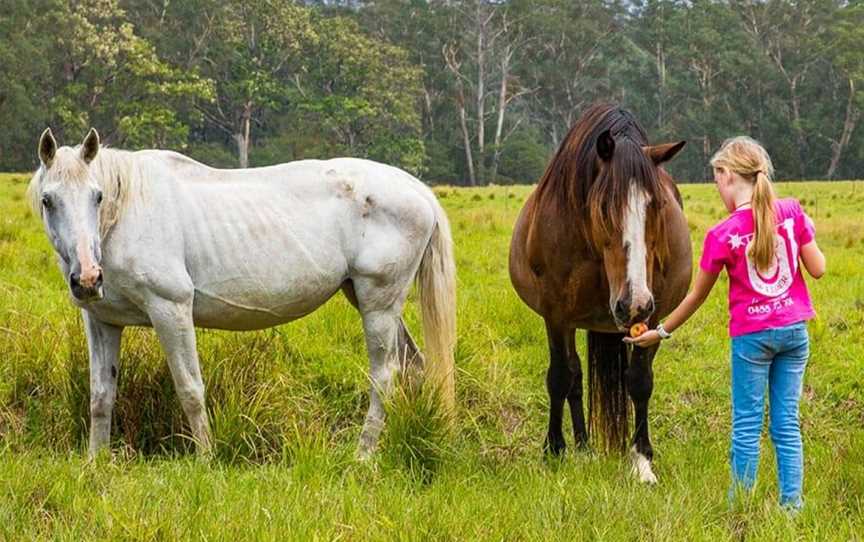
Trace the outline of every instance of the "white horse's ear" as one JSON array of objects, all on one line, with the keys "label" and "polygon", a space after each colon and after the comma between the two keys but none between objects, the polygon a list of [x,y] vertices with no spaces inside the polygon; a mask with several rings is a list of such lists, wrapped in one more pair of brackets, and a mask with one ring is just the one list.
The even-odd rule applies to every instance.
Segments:
[{"label": "white horse's ear", "polygon": [[57,143],[53,136],[50,128],[46,128],[41,135],[38,146],[38,155],[40,160],[46,168],[50,168],[51,165],[56,154],[57,147]]},{"label": "white horse's ear", "polygon": [[84,140],[81,147],[80,154],[85,163],[90,163],[96,156],[98,152],[100,144],[100,141],[98,133],[94,128],[91,128]]}]

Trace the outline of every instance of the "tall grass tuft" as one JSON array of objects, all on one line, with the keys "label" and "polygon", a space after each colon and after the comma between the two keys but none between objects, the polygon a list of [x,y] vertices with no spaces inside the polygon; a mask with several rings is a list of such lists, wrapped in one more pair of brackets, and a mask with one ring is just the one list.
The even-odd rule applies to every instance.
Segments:
[{"label": "tall grass tuft", "polygon": [[452,451],[453,425],[450,418],[453,414],[443,405],[439,390],[430,385],[421,385],[421,379],[409,376],[399,378],[390,398],[386,403],[387,418],[380,448],[381,458],[385,465],[405,469],[411,478],[422,484],[431,483],[435,475]]}]

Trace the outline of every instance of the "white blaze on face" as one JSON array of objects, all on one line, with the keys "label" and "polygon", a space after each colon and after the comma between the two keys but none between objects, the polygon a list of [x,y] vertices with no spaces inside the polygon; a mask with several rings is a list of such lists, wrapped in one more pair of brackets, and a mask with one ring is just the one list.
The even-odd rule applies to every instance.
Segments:
[{"label": "white blaze on face", "polygon": [[101,271],[100,267],[95,261],[93,257],[92,242],[88,235],[81,235],[77,244],[76,250],[81,268],[81,272],[79,281],[81,285],[87,288],[91,288],[95,286]]},{"label": "white blaze on face", "polygon": [[102,269],[96,260],[94,251],[96,232],[90,230],[96,225],[91,223],[88,206],[87,197],[79,194],[77,198],[82,198],[86,201],[76,201],[72,208],[73,215],[71,221],[76,241],[75,251],[80,267],[80,274],[79,283],[86,288],[93,288],[96,284]]},{"label": "white blaze on face", "polygon": [[631,181],[627,208],[625,212],[623,228],[623,243],[627,250],[627,276],[631,297],[631,313],[635,313],[634,308],[647,306],[652,297],[647,282],[646,218],[647,214],[648,196],[635,182]]}]

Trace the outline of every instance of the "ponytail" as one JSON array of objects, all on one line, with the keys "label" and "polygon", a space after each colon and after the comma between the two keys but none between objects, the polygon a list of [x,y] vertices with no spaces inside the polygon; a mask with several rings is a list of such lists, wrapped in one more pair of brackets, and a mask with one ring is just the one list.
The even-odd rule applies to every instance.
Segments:
[{"label": "ponytail", "polygon": [[755,184],[751,203],[754,221],[754,240],[748,255],[756,265],[758,271],[768,271],[775,257],[775,213],[774,208],[775,196],[771,182],[767,174],[762,171],[757,171]]}]

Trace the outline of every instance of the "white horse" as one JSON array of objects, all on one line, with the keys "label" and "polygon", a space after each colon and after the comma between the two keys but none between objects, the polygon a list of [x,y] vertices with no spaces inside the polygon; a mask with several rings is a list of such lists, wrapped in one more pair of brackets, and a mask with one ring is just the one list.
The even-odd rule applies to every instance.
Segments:
[{"label": "white horse", "polygon": [[[370,363],[370,405],[360,437],[358,456],[367,458],[374,450],[384,422],[383,401],[391,388],[395,373],[406,363],[425,365],[426,381],[439,389],[445,409],[454,407],[455,275],[450,229],[446,215],[429,187],[400,169],[361,159],[306,160],[263,168],[224,170],[210,168],[178,153],[156,150],[133,152],[100,148],[98,133],[92,129],[78,148],[59,147],[48,129],[38,142],[41,165],[30,182],[28,193],[55,250],[74,303],[81,308],[90,354],[90,456],[109,444],[122,329],[126,326],[153,326],[164,349],[176,389],[200,452],[209,452],[211,439],[193,326],[246,331],[274,326],[308,315],[341,289],[361,314]],[[424,363],[402,319],[403,306],[415,275],[418,282],[427,356]]]}]

